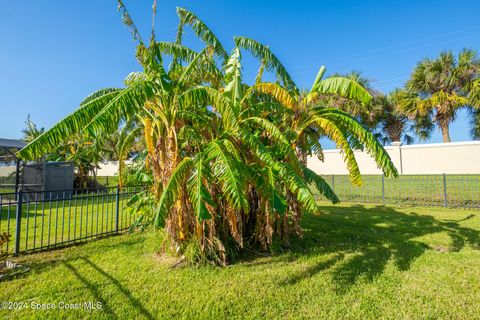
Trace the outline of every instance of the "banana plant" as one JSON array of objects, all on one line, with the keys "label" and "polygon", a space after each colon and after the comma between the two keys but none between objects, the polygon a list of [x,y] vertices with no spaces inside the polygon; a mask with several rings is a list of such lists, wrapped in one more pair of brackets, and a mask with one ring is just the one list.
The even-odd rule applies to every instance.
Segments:
[{"label": "banana plant", "polygon": [[341,150],[349,172],[351,182],[355,185],[361,185],[362,183],[360,171],[353,151],[357,148],[365,149],[375,160],[386,176],[394,176],[398,174],[388,154],[380,143],[371,132],[352,116],[335,108],[323,104],[322,95],[329,94],[337,95],[349,99],[354,99],[366,105],[372,98],[369,92],[359,84],[350,78],[336,76],[324,78],[326,68],[321,66],[309,90],[299,90],[289,74],[279,60],[268,47],[252,39],[244,37],[234,37],[236,45],[248,51],[258,58],[268,71],[272,71],[276,75],[277,83],[261,82],[261,73],[257,77],[257,83],[249,89],[253,93],[261,93],[270,95],[281,104],[292,111],[284,121],[286,125],[285,129],[290,128],[293,132],[292,142],[297,150],[297,155],[305,165],[308,155],[314,153],[321,158],[322,150],[319,140],[323,135],[334,141]]},{"label": "banana plant", "polygon": [[[140,125],[146,149],[145,166],[152,174],[152,197],[156,205],[153,215],[154,224],[165,229],[169,242],[176,252],[183,253],[192,242],[198,246],[202,256],[221,264],[227,263],[231,248],[257,247],[267,250],[276,236],[287,242],[291,234],[301,235],[301,219],[304,212],[319,214],[320,210],[309,187],[315,186],[323,196],[335,203],[340,201],[327,183],[307,167],[299,152],[321,152],[319,137],[326,135],[335,140],[345,152],[348,165],[355,178],[359,173],[354,161],[353,146],[362,144],[370,151],[381,168],[389,175],[396,172],[385,151],[366,129],[347,114],[315,104],[317,95],[325,92],[338,94],[367,101],[369,97],[358,84],[334,78],[324,79],[322,69],[309,92],[300,91],[279,60],[268,48],[248,38],[234,38],[235,46],[229,55],[209,27],[194,14],[183,8],[176,9],[180,20],[175,42],[156,42],[153,30],[148,46],[142,39],[123,3],[119,0],[119,7],[125,23],[138,43],[136,55],[143,71],[131,73],[125,80],[125,87],[103,89],[92,94],[81,103],[78,109],[34,140],[18,154],[23,158],[36,158],[53,149],[58,143],[79,133],[94,137],[102,133],[116,131],[132,119]],[[256,83],[250,86],[242,80],[241,48],[249,50],[262,61]],[[185,28],[190,28],[206,46],[199,53],[184,46],[182,40]],[[275,72],[279,83],[266,83],[261,81],[263,70]],[[119,146],[125,155],[128,143],[136,133],[124,134],[124,144]],[[166,54],[172,58],[168,67],[163,66]]]}]

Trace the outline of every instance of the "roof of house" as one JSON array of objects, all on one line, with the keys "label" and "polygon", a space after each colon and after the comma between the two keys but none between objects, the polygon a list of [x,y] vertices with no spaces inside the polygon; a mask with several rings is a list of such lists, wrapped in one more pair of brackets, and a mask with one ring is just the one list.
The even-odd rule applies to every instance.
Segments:
[{"label": "roof of house", "polygon": [[20,149],[27,145],[27,143],[21,140],[9,139],[4,139],[0,138],[0,148],[11,148]]}]

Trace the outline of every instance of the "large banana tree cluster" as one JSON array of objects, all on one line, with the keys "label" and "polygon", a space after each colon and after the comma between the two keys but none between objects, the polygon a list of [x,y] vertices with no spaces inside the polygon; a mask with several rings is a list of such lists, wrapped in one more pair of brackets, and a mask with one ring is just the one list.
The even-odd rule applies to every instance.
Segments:
[{"label": "large banana tree cluster", "polygon": [[[86,98],[78,109],[44,133],[19,152],[22,158],[34,159],[48,152],[63,140],[81,132],[94,137],[101,133],[124,129],[124,124],[133,121],[139,124],[146,147],[145,165],[153,179],[151,195],[156,205],[151,219],[156,226],[165,228],[170,245],[180,252],[193,242],[204,257],[221,264],[227,263],[229,248],[253,247],[267,249],[276,238],[287,243],[291,235],[303,235],[300,223],[303,214],[321,212],[310,188],[316,188],[321,195],[334,203],[339,201],[332,188],[318,175],[306,167],[307,155],[323,156],[319,139],[326,136],[333,140],[342,151],[354,185],[361,185],[361,177],[353,152],[357,148],[363,148],[369,152],[387,176],[395,176],[397,172],[384,149],[371,133],[349,114],[321,104],[319,97],[324,94],[334,94],[367,103],[371,97],[368,92],[353,80],[340,77],[324,78],[325,68],[321,68],[309,92],[299,89],[280,61],[267,46],[245,37],[235,37],[233,48],[229,54],[214,34],[197,16],[182,7],[177,10],[180,22],[175,42],[156,42],[153,32],[148,45],[143,42],[123,3],[119,1],[124,21],[139,42],[136,54],[143,71],[131,73],[126,79],[124,88],[109,88],[98,91]],[[248,51],[259,60],[260,68],[254,84],[248,85],[242,79],[241,51]],[[187,26],[206,44],[203,50],[196,52],[182,44],[182,35]],[[276,82],[262,82],[263,72],[275,74]]]}]

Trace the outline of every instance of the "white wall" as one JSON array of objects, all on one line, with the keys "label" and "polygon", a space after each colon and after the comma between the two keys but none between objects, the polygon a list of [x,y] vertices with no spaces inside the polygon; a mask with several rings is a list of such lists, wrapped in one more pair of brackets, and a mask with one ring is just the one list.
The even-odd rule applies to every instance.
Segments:
[{"label": "white wall", "polygon": [[[399,143],[394,143],[390,146],[385,147],[398,171],[402,174],[439,174],[443,173],[452,174],[480,174],[480,141],[471,141],[469,142],[461,142],[407,145],[402,145]],[[348,174],[346,167],[342,157],[342,153],[337,149],[323,151],[325,159],[323,163],[315,157],[308,158],[308,167],[316,172],[320,174]],[[354,152],[362,174],[381,174],[374,161],[369,155],[361,151]]]},{"label": "white wall", "polygon": [[[118,174],[118,161],[108,161],[110,162],[102,163],[99,165],[100,167],[97,171],[97,176],[113,176]],[[15,166],[0,166],[0,177],[7,176],[13,172],[15,172],[16,168]],[[128,164],[132,162],[127,160],[125,164]]]},{"label": "white wall", "polygon": [[[402,174],[439,174],[443,173],[452,174],[480,174],[480,141],[441,143],[429,144],[403,145],[396,143],[392,143],[395,145],[385,147],[398,171]],[[324,155],[325,159],[323,163],[315,157],[308,158],[308,167],[316,172],[320,174],[348,174],[340,150],[336,149],[332,150],[324,150]],[[362,174],[381,174],[372,158],[367,154],[361,151],[354,152]],[[118,161],[112,161],[104,164],[100,164],[100,168],[96,170],[98,176],[113,176],[118,174]],[[15,170],[15,166],[0,166],[0,176],[6,176]]]},{"label": "white wall", "polygon": [[16,171],[16,167],[14,166],[0,166],[0,177],[4,177],[8,176],[12,173]]},{"label": "white wall", "polygon": [[[97,171],[96,175],[99,176],[113,176],[118,174],[118,161],[107,161],[109,162],[99,164],[100,169],[97,169]],[[124,162],[127,165],[131,163],[131,159]]]},{"label": "white wall", "polygon": [[99,176],[113,176],[118,174],[118,161],[108,161],[110,162],[98,164],[100,168],[97,169],[96,175]]}]

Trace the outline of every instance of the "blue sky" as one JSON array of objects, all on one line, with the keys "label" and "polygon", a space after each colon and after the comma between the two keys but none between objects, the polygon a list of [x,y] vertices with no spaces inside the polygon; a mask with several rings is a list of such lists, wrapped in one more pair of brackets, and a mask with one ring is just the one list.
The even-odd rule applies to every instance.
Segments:
[{"label": "blue sky", "polygon": [[[357,70],[372,81],[374,87],[385,92],[402,85],[418,60],[424,57],[434,57],[443,49],[458,51],[465,46],[479,49],[480,27],[478,16],[480,1],[469,0],[377,1],[321,1],[246,1],[158,1],[156,32],[158,40],[173,40],[177,23],[175,6],[183,6],[194,12],[210,26],[228,49],[232,48],[232,36],[244,34],[268,45],[280,57],[299,86],[309,87],[320,65],[325,64],[330,73]],[[39,0],[8,1],[2,0],[0,14],[0,38],[2,42],[0,50],[0,138],[19,138],[28,113],[38,125],[48,128],[74,110],[80,101],[91,92],[102,87],[122,86],[122,81],[128,73],[140,69],[134,58],[135,43],[120,19],[115,0],[85,0],[81,1]],[[145,39],[149,37],[151,20],[150,11],[152,0],[124,0]],[[470,140],[468,132],[468,115],[463,111],[451,128],[452,141]],[[252,79],[258,68],[257,61],[244,54],[244,73],[247,80]],[[187,29],[186,44],[200,49],[200,44]],[[441,142],[440,134],[437,130],[430,142]]]}]

